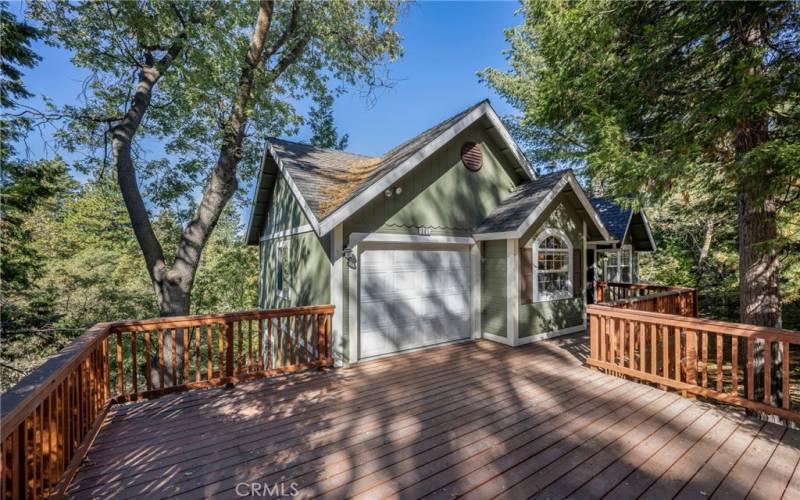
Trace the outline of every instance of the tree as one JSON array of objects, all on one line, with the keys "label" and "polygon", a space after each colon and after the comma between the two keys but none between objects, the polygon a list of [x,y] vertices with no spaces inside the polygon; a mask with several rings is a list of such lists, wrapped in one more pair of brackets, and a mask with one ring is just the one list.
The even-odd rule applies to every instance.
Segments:
[{"label": "tree", "polygon": [[737,209],[740,299],[740,320],[745,323],[777,327],[781,326],[780,257],[790,232],[796,232],[796,226],[782,225],[797,211],[800,198],[800,38],[800,16],[796,2],[650,2],[630,3],[604,2],[532,2],[524,5],[524,24],[509,31],[511,72],[489,69],[483,75],[490,85],[525,113],[520,123],[531,127],[533,141],[542,145],[541,156],[584,162],[588,174],[605,182],[613,193],[640,192],[655,200],[685,189],[685,185],[704,186],[706,192],[735,198]]},{"label": "tree", "polygon": [[[397,14],[397,2],[389,0],[346,2],[246,2],[99,1],[78,3],[64,0],[32,3],[29,13],[41,22],[50,39],[73,51],[75,64],[94,71],[87,84],[92,93],[82,107],[68,106],[59,111],[69,124],[61,138],[67,147],[110,149],[119,186],[163,316],[188,313],[191,293],[203,250],[230,199],[237,193],[239,176],[251,174],[264,138],[295,129],[301,120],[290,103],[295,99],[327,95],[326,85],[332,78],[346,85],[381,85],[379,70],[382,61],[400,55],[399,36],[392,30]],[[153,227],[151,211],[144,194],[160,191],[157,181],[137,175],[137,169],[170,177],[173,195],[194,208],[188,220],[181,224],[172,259]],[[154,139],[163,145],[167,157],[142,162],[142,144]],[[249,171],[241,172],[238,167],[243,160]],[[204,181],[205,187],[201,195],[195,187]]]},{"label": "tree", "polygon": [[309,114],[309,122],[312,133],[310,143],[315,146],[331,149],[344,150],[347,146],[349,139],[349,135],[345,134],[340,137],[335,127],[332,107],[333,101],[332,97],[324,96],[320,101],[317,107],[313,108]]}]

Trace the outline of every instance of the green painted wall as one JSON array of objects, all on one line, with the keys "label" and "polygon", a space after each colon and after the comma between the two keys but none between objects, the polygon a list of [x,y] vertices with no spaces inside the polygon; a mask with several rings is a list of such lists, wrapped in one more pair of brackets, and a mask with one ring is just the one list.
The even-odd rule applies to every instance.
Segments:
[{"label": "green painted wall", "polygon": [[276,183],[273,193],[273,197],[267,217],[262,235],[269,234],[294,228],[308,224],[308,220],[304,214],[300,205],[297,201],[289,188],[287,182],[281,176]]},{"label": "green painted wall", "polygon": [[[583,321],[582,311],[584,306],[582,297],[573,298],[526,304],[521,304],[519,310],[519,337],[523,338],[552,331],[581,325]],[[570,239],[574,250],[582,249],[582,219],[573,209],[568,197],[574,197],[574,194],[562,193],[553,202],[534,225],[524,234],[520,241],[521,246],[529,246],[539,233],[545,228],[554,228],[562,230]]]},{"label": "green painted wall", "polygon": [[[515,172],[506,164],[498,147],[479,126],[472,126],[461,133],[449,144],[429,158],[412,173],[395,182],[395,186],[402,188],[402,193],[388,198],[381,196],[369,203],[345,223],[344,230],[345,240],[351,232],[388,232],[417,234],[419,226],[432,228],[432,234],[449,235],[471,235],[471,229],[477,225],[502,201],[510,195],[510,189],[521,181]],[[477,172],[473,172],[464,167],[460,160],[460,148],[467,141],[481,144],[483,155],[483,167]]]},{"label": "green painted wall", "polygon": [[[330,303],[330,260],[327,253],[329,237],[319,239],[313,231],[289,237],[272,239],[261,243],[261,308],[268,309]],[[286,298],[279,297],[276,290],[276,249],[279,241],[289,240],[289,269],[286,275],[289,292]]]},{"label": "green painted wall", "polygon": [[481,314],[482,324],[482,332],[484,332],[503,337],[507,337],[507,281],[506,277],[507,269],[506,257],[507,251],[507,244],[505,240],[487,241],[483,244],[482,259],[482,280],[482,310]]}]

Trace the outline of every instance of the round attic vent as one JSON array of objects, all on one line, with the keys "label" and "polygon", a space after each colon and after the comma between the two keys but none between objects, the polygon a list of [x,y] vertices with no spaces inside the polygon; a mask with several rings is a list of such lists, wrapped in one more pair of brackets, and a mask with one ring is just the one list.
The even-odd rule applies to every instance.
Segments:
[{"label": "round attic vent", "polygon": [[465,167],[472,171],[478,171],[482,166],[482,151],[480,145],[472,142],[468,142],[463,144],[460,155],[461,155],[461,160]]}]

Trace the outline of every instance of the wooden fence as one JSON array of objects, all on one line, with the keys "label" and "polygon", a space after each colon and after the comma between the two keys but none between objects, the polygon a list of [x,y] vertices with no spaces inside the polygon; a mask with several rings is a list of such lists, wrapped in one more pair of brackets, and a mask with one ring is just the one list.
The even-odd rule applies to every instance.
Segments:
[{"label": "wooden fence", "polygon": [[[791,421],[800,422],[797,399],[800,388],[800,332],[694,318],[687,316],[603,305],[588,305],[587,309],[590,331],[590,346],[589,365],[614,374],[743,407],[749,410],[773,414]],[[757,352],[763,352],[763,365],[758,362]]]},{"label": "wooden fence", "polygon": [[595,299],[596,303],[613,307],[687,316],[697,317],[698,304],[696,290],[682,287],[641,284],[601,282],[596,284]]},{"label": "wooden fence", "polygon": [[334,311],[332,304],[288,309],[177,317],[97,324],[2,396],[0,403],[2,410],[0,472],[3,499],[36,498],[63,493],[96,435],[111,404],[156,397],[164,394],[200,388],[233,384],[245,380],[332,365],[331,319]]}]

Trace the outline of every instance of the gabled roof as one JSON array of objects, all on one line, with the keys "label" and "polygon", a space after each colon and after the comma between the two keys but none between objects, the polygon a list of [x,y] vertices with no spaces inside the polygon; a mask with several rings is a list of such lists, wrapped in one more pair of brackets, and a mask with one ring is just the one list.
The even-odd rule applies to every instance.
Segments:
[{"label": "gabled roof", "polygon": [[607,239],[612,239],[601,219],[586,196],[572,171],[568,169],[551,173],[520,185],[510,197],[496,207],[481,223],[473,232],[473,237],[477,240],[518,239],[528,230],[554,200],[559,193],[566,189],[570,189],[574,194],[600,234]]},{"label": "gabled roof", "polygon": [[535,179],[535,173],[491,106],[488,100],[484,100],[456,114],[378,157],[372,157],[315,147],[310,145],[275,139],[268,140],[257,183],[248,228],[247,243],[256,244],[265,221],[272,191],[278,175],[282,175],[300,204],[311,225],[318,235],[324,235],[425,160],[468,127],[479,120],[485,120],[488,132],[503,146],[503,152],[524,176]]},{"label": "gabled roof", "polygon": [[621,205],[608,198],[595,197],[590,199],[592,204],[615,240],[621,244],[625,242],[629,233],[636,250],[655,251],[655,245],[650,226],[644,211],[634,211],[632,207]]}]

